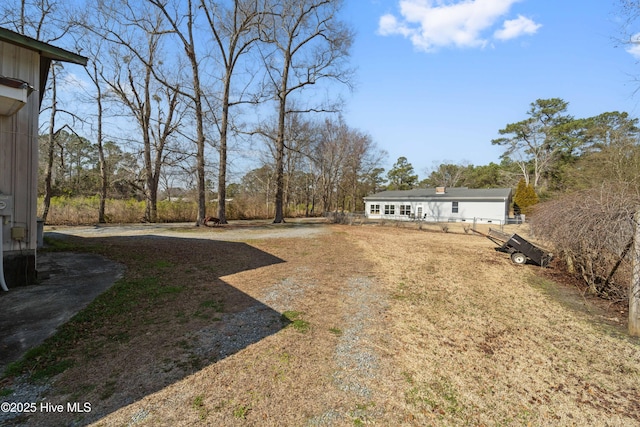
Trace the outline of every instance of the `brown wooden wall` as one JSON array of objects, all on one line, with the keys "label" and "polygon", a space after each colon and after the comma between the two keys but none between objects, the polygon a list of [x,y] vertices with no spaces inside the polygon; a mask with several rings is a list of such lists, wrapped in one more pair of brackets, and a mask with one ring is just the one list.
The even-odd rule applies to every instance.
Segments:
[{"label": "brown wooden wall", "polygon": [[[3,224],[4,251],[35,251],[37,242],[37,230],[36,226],[37,212],[37,189],[38,149],[37,140],[39,107],[38,92],[34,91],[29,97],[26,105],[17,113],[10,117],[0,116],[0,193],[14,195],[13,227],[27,227],[26,242],[13,241],[10,236],[11,224]],[[0,41],[0,74],[6,77],[17,78],[28,82],[35,88],[39,88],[39,53]]]}]

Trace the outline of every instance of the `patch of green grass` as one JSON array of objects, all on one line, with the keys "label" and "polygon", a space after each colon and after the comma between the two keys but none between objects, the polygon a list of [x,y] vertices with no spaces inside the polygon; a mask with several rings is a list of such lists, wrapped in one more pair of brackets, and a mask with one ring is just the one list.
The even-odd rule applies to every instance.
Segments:
[{"label": "patch of green grass", "polygon": [[63,372],[69,368],[75,365],[75,359],[63,359],[47,366],[44,368],[35,372],[31,375],[31,379],[35,381],[52,377],[58,374]]},{"label": "patch of green grass", "polygon": [[223,312],[224,308],[224,302],[219,300],[207,300],[200,303],[200,307],[205,308],[211,308],[217,312]]},{"label": "patch of green grass", "polygon": [[198,411],[199,416],[200,420],[205,420],[209,414],[209,410],[205,407],[204,402],[204,397],[203,395],[199,395],[194,398],[192,405],[193,408]]},{"label": "patch of green grass", "polygon": [[349,414],[352,418],[353,424],[355,426],[362,426],[366,424],[368,420],[368,412],[371,407],[375,407],[375,402],[368,403],[362,403],[356,404],[355,409],[350,411]]},{"label": "patch of green grass", "polygon": [[[31,379],[35,381],[42,380],[63,372],[67,369],[75,364],[75,360],[67,356],[67,351],[61,352],[56,350],[56,345],[58,341],[55,334],[54,336],[41,345],[31,349],[19,360],[8,365],[3,373],[3,377],[14,377],[26,372],[31,372]],[[59,341],[65,341],[65,338],[60,338]]]},{"label": "patch of green grass", "polygon": [[404,282],[400,282],[398,285],[397,292],[395,292],[391,295],[392,299],[397,300],[404,300],[408,298],[407,291],[407,286]]},{"label": "patch of green grass", "polygon": [[71,394],[69,401],[75,402],[77,401],[81,401],[83,397],[85,397],[86,396],[96,388],[96,386],[92,384],[86,384],[81,386]]},{"label": "patch of green grass", "polygon": [[107,339],[111,341],[121,343],[125,343],[129,341],[131,337],[130,336],[128,332],[119,332],[107,335]]},{"label": "patch of green grass", "polygon": [[284,352],[278,355],[278,362],[274,364],[275,378],[280,381],[283,381],[287,379],[286,375],[290,368],[292,356],[289,352]]},{"label": "patch of green grass", "polygon": [[329,331],[333,334],[337,336],[342,336],[343,332],[340,328],[334,327],[330,328]]},{"label": "patch of green grass", "polygon": [[216,321],[220,321],[221,319],[215,315],[223,312],[224,308],[224,302],[217,300],[207,300],[200,303],[200,309],[195,311],[193,315],[196,317],[209,320]]},{"label": "patch of green grass", "polygon": [[422,407],[442,416],[448,415],[451,416],[458,415],[464,411],[464,407],[459,401],[458,393],[446,378],[441,378],[427,383],[416,384],[405,393],[405,399],[407,403],[414,405],[418,407]]},{"label": "patch of green grass", "polygon": [[236,418],[241,419],[245,419],[249,412],[251,408],[247,405],[238,405],[233,411],[233,416]]},{"label": "patch of green grass", "polygon": [[196,372],[204,367],[204,362],[202,358],[195,354],[191,353],[188,356],[186,361],[182,361],[176,362],[175,366],[181,369],[186,372]]},{"label": "patch of green grass", "polygon": [[183,339],[177,342],[177,346],[183,349],[184,350],[189,350],[193,348],[193,344],[189,341],[187,339]]},{"label": "patch of green grass", "polygon": [[[68,251],[72,251],[77,250],[80,246],[72,241],[71,241],[66,238],[54,238],[45,235],[43,238],[44,245],[43,251],[52,252]],[[83,247],[83,251],[86,251],[86,247]]]},{"label": "patch of green grass", "polygon": [[189,321],[189,319],[185,311],[179,311],[175,313],[175,316],[178,322],[178,323],[182,324],[190,322]]},{"label": "patch of green grass", "polygon": [[101,400],[105,400],[112,396],[115,391],[117,383],[117,381],[113,380],[108,380],[104,385],[102,391],[99,396]]},{"label": "patch of green grass", "polygon": [[[164,285],[158,277],[149,276],[140,278],[118,280],[115,284],[94,300],[84,309],[79,312],[66,323],[60,327],[57,333],[26,353],[20,360],[9,365],[5,370],[3,377],[10,377],[29,372],[34,380],[47,378],[62,372],[76,363],[71,354],[85,338],[91,338],[91,333],[109,324],[109,330],[113,332],[105,337],[109,342],[128,342],[131,337],[127,331],[136,319],[130,314],[141,311],[183,291],[185,287],[176,285]],[[99,350],[94,341],[93,349],[86,348],[85,354],[92,354]]]},{"label": "patch of green grass", "polygon": [[169,268],[174,267],[174,264],[168,261],[164,260],[159,260],[153,263],[152,268],[156,269],[163,268]]},{"label": "patch of green grass", "polygon": [[287,365],[290,363],[292,357],[290,353],[286,352],[285,352],[281,354],[280,353],[279,358],[280,362]]},{"label": "patch of green grass", "polygon": [[290,324],[288,325],[292,327],[299,332],[304,333],[308,332],[310,328],[310,323],[300,318],[303,313],[295,311],[285,311],[281,316],[282,321]]},{"label": "patch of green grass", "polygon": [[0,390],[0,397],[5,397],[10,395],[13,394],[14,390],[9,388],[5,388]]},{"label": "patch of green grass", "polygon": [[409,373],[405,371],[403,371],[402,374],[405,379],[407,382],[407,383],[412,385],[414,384],[414,380],[412,375]]}]

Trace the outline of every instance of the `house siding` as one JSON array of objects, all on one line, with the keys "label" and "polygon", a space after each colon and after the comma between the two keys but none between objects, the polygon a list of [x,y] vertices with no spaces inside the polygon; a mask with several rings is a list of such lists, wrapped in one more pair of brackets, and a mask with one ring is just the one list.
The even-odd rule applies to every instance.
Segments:
[{"label": "house siding", "polygon": [[[503,189],[504,197],[474,197],[474,190],[465,190],[465,196],[458,196],[454,194],[418,196],[414,192],[406,191],[406,197],[403,197],[403,192],[393,192],[391,196],[382,193],[365,198],[365,212],[367,217],[371,219],[420,220],[435,222],[460,222],[473,221],[483,223],[503,223],[507,221],[511,196],[510,189]],[[410,215],[401,215],[401,206],[411,206]],[[385,206],[394,206],[393,214],[385,214]],[[380,206],[379,214],[372,210],[372,206]],[[453,211],[454,202],[457,202],[457,212]],[[478,194],[482,194],[482,190],[478,190]],[[419,212],[423,213],[420,217]]]},{"label": "house siding", "polygon": [[[35,254],[37,242],[37,192],[38,146],[37,140],[39,105],[38,93],[32,93],[24,107],[12,116],[0,116],[0,193],[13,196],[13,208],[10,219],[1,225],[2,230],[3,248],[7,273],[6,279],[10,287],[12,260],[19,259],[18,269],[24,268],[24,261],[29,265],[35,264]],[[40,53],[8,43],[0,41],[0,75],[23,80],[35,88],[39,87]],[[11,240],[11,227],[25,227],[26,236],[25,241]]]}]

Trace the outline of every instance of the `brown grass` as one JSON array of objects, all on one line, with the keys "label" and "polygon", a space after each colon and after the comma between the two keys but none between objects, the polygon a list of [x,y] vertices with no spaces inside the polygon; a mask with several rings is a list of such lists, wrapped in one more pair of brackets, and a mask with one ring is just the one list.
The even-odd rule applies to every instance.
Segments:
[{"label": "brown grass", "polygon": [[[399,227],[361,226],[327,226],[328,233],[310,238],[261,239],[249,241],[247,252],[230,253],[203,241],[175,239],[165,246],[158,240],[110,240],[107,252],[133,267],[132,251],[148,262],[159,259],[170,262],[172,275],[187,288],[166,302],[157,301],[137,316],[126,343],[104,346],[57,378],[47,401],[58,403],[73,398],[92,402],[94,425],[259,425],[272,426],[293,425],[488,425],[637,425],[640,421],[640,343],[624,336],[623,330],[600,319],[615,316],[582,299],[579,293],[564,288],[562,302],[555,296],[559,286],[538,275],[539,267],[513,265],[506,254],[495,252],[490,241],[452,228],[447,234]],[[198,333],[211,326],[224,332],[224,322],[191,315],[202,300],[215,298],[223,300],[225,314],[245,313],[253,298],[280,312],[294,312],[310,326],[306,333],[291,326],[253,342],[225,358],[208,358],[198,352]],[[45,426],[52,418],[39,414],[30,421]],[[255,263],[256,254],[285,261]]]}]

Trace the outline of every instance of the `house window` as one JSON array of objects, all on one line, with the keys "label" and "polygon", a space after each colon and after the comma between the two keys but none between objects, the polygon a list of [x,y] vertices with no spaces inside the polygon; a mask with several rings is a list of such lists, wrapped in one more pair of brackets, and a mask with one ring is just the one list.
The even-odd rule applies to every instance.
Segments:
[{"label": "house window", "polygon": [[370,206],[370,213],[373,214],[380,214],[380,205],[378,204],[373,204],[371,205]]},{"label": "house window", "polygon": [[384,212],[385,215],[394,215],[395,213],[395,205],[385,205]]},{"label": "house window", "polygon": [[452,213],[457,213],[459,212],[459,208],[458,203],[460,202],[455,201],[453,202],[452,203]]},{"label": "house window", "polygon": [[409,205],[400,205],[400,215],[407,215],[407,216],[411,214],[411,206]]}]

